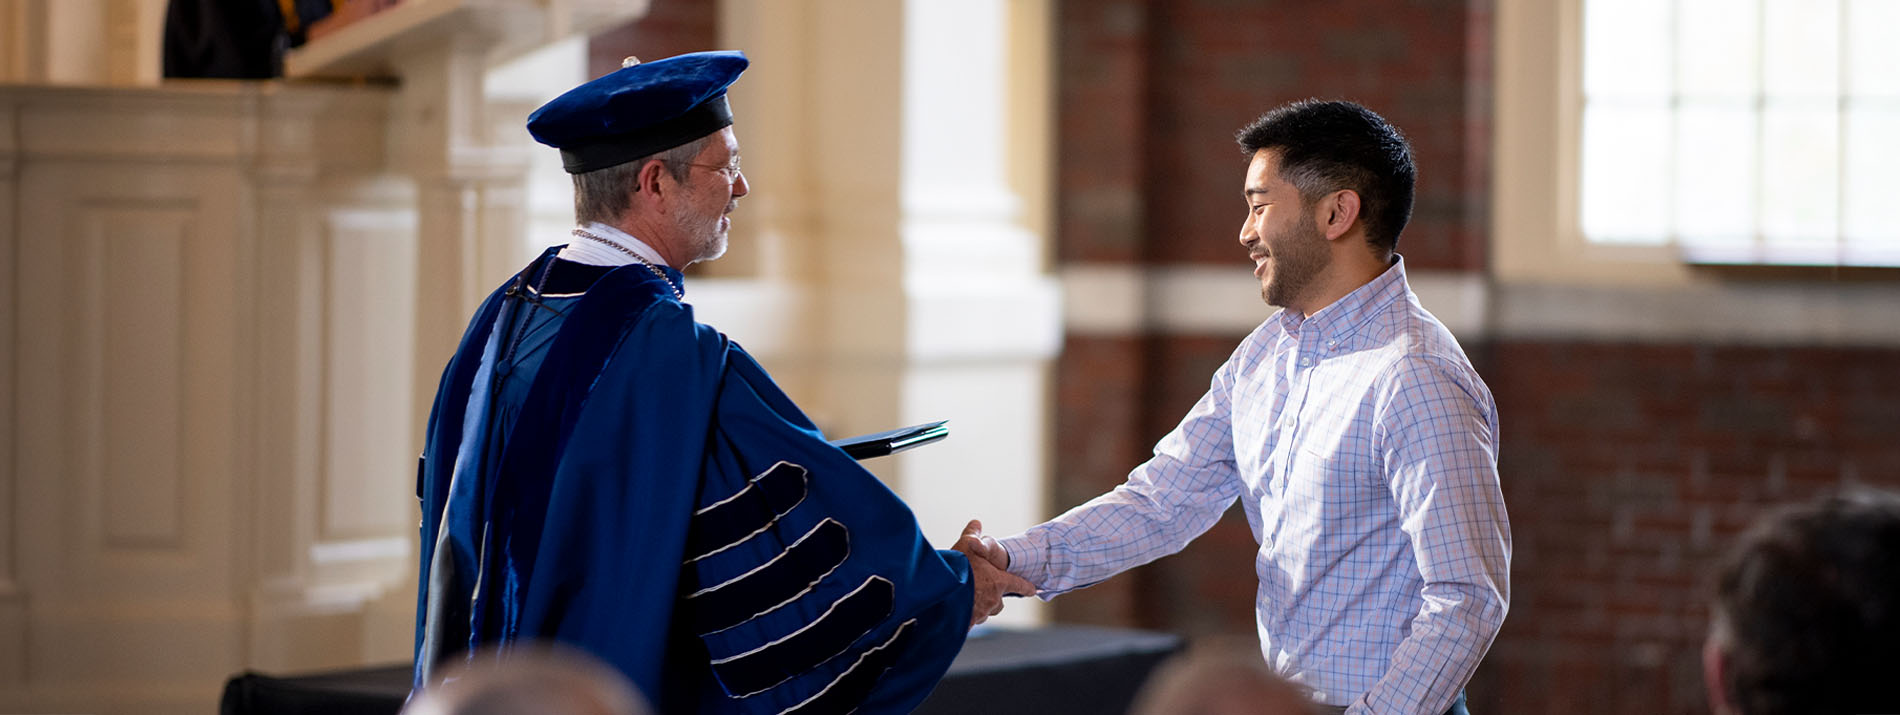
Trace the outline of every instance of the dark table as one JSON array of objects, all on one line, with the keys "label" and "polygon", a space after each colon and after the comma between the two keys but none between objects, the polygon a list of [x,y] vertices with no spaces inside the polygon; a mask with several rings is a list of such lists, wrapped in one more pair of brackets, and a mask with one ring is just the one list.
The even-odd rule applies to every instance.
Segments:
[{"label": "dark table", "polygon": [[[980,629],[972,635],[934,692],[915,712],[927,715],[946,715],[964,713],[1043,715],[1065,712],[1123,714],[1152,669],[1183,645],[1177,636],[1154,632],[1081,626],[1052,626],[1025,630]],[[393,715],[399,711],[410,687],[411,666],[403,664],[292,676],[274,676],[248,672],[230,679],[225,689],[220,709],[221,715]]]}]

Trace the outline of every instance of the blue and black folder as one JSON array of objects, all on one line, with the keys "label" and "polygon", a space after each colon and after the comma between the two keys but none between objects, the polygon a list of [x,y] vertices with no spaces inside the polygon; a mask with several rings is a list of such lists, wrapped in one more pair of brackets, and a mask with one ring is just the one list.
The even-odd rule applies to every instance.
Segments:
[{"label": "blue and black folder", "polygon": [[834,440],[829,443],[840,448],[853,458],[859,460],[886,456],[944,439],[948,434],[945,420],[911,426],[893,430]]}]

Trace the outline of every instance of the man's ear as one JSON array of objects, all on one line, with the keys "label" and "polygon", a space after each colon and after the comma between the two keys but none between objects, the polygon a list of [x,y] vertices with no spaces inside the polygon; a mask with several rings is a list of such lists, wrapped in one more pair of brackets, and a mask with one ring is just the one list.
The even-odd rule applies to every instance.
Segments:
[{"label": "man's ear", "polygon": [[1361,202],[1357,192],[1349,189],[1343,189],[1331,193],[1320,200],[1316,213],[1321,225],[1319,226],[1328,240],[1335,240],[1347,234],[1360,214]]},{"label": "man's ear", "polygon": [[635,191],[647,193],[654,198],[662,197],[664,179],[670,177],[664,162],[657,160],[647,160],[636,173]]}]

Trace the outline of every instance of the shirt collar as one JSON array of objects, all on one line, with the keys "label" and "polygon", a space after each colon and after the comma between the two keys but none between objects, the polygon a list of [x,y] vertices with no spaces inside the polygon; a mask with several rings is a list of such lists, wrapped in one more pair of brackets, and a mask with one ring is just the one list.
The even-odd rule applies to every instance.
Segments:
[{"label": "shirt collar", "polygon": [[[623,252],[596,242],[574,237],[558,255],[561,259],[584,264],[616,266],[634,263],[633,257]],[[651,246],[619,229],[601,222],[590,222],[581,227],[585,231],[613,242],[638,255],[657,266],[670,267]]]},{"label": "shirt collar", "polygon": [[1281,310],[1282,326],[1289,335],[1339,339],[1343,339],[1351,335],[1369,318],[1409,291],[1402,256],[1394,254],[1393,262],[1383,273],[1311,316],[1303,318],[1297,310]]}]

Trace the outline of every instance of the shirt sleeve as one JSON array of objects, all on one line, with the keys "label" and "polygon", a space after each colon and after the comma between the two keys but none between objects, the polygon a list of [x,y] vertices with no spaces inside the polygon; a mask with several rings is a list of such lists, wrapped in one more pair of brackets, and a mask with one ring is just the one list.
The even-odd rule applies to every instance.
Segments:
[{"label": "shirt sleeve", "polygon": [[1433,357],[1416,356],[1398,362],[1380,387],[1375,412],[1375,436],[1389,488],[1398,510],[1400,525],[1410,541],[1423,582],[1421,610],[1413,619],[1410,634],[1395,647],[1387,672],[1347,713],[1438,713],[1448,708],[1475,670],[1501,626],[1508,607],[1508,578],[1511,538],[1497,470],[1497,423],[1495,406],[1488,391],[1470,368]]},{"label": "shirt sleeve", "polygon": [[1174,430],[1157,443],[1152,458],[1135,468],[1122,485],[1045,523],[998,541],[1010,554],[1009,571],[1035,584],[1042,600],[1105,580],[1112,575],[1177,552],[1210,528],[1233,503],[1241,490],[1235,467],[1229,404],[1236,358],[1231,357],[1215,374],[1209,389]]}]

